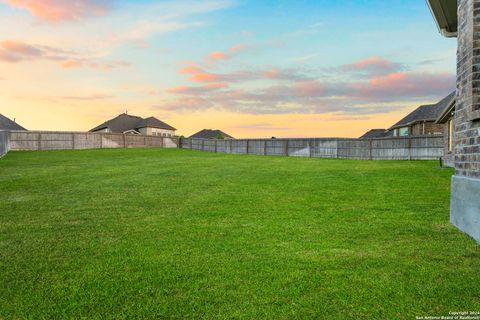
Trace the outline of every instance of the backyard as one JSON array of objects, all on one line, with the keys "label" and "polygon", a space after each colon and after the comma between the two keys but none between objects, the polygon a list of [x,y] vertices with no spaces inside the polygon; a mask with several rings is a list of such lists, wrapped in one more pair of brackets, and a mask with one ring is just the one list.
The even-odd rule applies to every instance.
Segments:
[{"label": "backyard", "polygon": [[417,316],[447,315],[450,311],[480,310],[480,246],[449,224],[449,197],[451,169],[437,169],[434,161],[368,161],[218,154],[176,149],[118,149],[112,150],[13,152],[0,160],[0,319],[21,318],[132,318],[359,319],[413,319]]}]

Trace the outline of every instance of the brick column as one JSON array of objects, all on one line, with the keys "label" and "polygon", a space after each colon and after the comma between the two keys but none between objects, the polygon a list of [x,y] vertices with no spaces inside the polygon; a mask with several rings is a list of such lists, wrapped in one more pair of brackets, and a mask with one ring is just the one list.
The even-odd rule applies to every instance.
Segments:
[{"label": "brick column", "polygon": [[458,34],[457,57],[457,82],[456,105],[454,121],[454,155],[455,175],[452,179],[451,202],[451,212],[450,219],[451,223],[480,242],[480,105],[480,0],[458,0]]}]

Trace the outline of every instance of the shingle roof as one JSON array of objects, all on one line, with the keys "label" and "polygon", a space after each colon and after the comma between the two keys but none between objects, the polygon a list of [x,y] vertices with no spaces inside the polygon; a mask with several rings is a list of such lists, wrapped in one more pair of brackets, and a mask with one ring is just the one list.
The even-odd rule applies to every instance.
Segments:
[{"label": "shingle roof", "polygon": [[371,129],[359,138],[360,139],[367,139],[380,138],[387,137],[392,135],[392,132],[390,132],[385,129]]},{"label": "shingle roof", "polygon": [[436,123],[446,123],[451,117],[455,110],[456,106],[456,97],[453,97],[453,98],[450,102],[444,109],[440,114],[436,120]]},{"label": "shingle roof", "polygon": [[16,130],[27,131],[27,129],[26,129],[17,123],[4,116],[1,113],[0,116],[0,130]]},{"label": "shingle roof", "polygon": [[435,121],[438,117],[450,104],[452,100],[455,96],[455,91],[454,91],[437,103],[428,105],[423,105],[419,107],[398,122],[392,126],[389,130],[401,127],[406,127],[418,122],[429,121]]},{"label": "shingle roof", "polygon": [[144,119],[140,117],[130,115],[123,113],[116,117],[103,123],[100,125],[90,130],[90,132],[93,132],[109,128],[112,133],[123,133],[127,131],[134,130],[138,131],[138,129],[146,127],[153,127],[162,129],[175,130],[176,129],[165,123],[153,117],[151,117]]},{"label": "shingle roof", "polygon": [[227,139],[234,139],[233,137],[224,132],[220,130],[204,129],[200,131],[189,137],[192,138],[212,139],[213,139],[220,135],[222,135]]},{"label": "shingle roof", "polygon": [[136,128],[153,127],[163,129],[172,130],[176,130],[175,128],[158,119],[154,117],[150,117],[148,118],[143,119],[137,124]]}]

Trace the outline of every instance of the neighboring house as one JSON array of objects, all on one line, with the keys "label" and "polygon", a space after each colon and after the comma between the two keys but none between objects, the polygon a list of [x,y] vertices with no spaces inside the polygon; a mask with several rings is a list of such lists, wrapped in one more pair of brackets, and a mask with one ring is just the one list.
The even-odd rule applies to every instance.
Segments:
[{"label": "neighboring house", "polygon": [[170,137],[175,135],[176,129],[169,125],[153,117],[145,118],[129,115],[124,113],[90,130],[90,132],[124,133],[125,134],[138,134],[152,136],[159,136]]},{"label": "neighboring house", "polygon": [[393,132],[393,136],[409,136],[428,135],[443,134],[444,130],[444,124],[435,123],[438,117],[454,98],[456,92],[453,92],[436,104],[424,105],[420,106],[390,128],[388,130]]},{"label": "neighboring house", "polygon": [[446,166],[453,166],[453,151],[454,119],[456,100],[454,97],[438,117],[436,123],[444,125],[444,130],[443,134],[444,138],[444,155],[443,160]]},{"label": "neighboring house", "polygon": [[386,129],[371,129],[359,138],[360,139],[368,139],[381,138],[393,136],[391,135],[394,134]]},{"label": "neighboring house", "polygon": [[1,114],[0,115],[0,130],[13,130],[28,131],[24,127],[15,122],[15,118],[13,121],[6,117]]},{"label": "neighboring house", "polygon": [[226,139],[230,140],[234,139],[233,137],[224,132],[220,130],[204,129],[200,131],[189,137],[192,138],[211,139]]}]

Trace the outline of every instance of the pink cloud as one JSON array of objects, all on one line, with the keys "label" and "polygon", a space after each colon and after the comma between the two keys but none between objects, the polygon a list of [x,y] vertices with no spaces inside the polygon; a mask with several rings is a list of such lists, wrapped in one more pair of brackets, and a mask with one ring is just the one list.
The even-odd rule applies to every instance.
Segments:
[{"label": "pink cloud", "polygon": [[352,87],[357,91],[359,98],[390,99],[404,97],[422,97],[435,95],[441,92],[448,93],[452,90],[452,86],[455,82],[455,76],[448,73],[412,73],[398,72],[372,78],[366,83],[355,83]]},{"label": "pink cloud", "polygon": [[220,76],[215,74],[206,72],[203,70],[195,66],[189,66],[179,70],[179,73],[184,74],[190,74],[190,76],[189,80],[195,82],[216,82],[220,80]]},{"label": "pink cloud", "polygon": [[238,44],[233,46],[229,49],[229,53],[231,54],[235,54],[248,48],[248,45],[244,44]]},{"label": "pink cloud", "polygon": [[231,58],[226,54],[225,53],[218,51],[216,51],[209,54],[209,58],[216,60],[225,60]]},{"label": "pink cloud", "polygon": [[8,62],[13,63],[18,62],[24,60],[39,58],[45,56],[46,52],[43,50],[34,46],[17,41],[6,40],[1,42],[0,43],[0,61]]},{"label": "pink cloud", "polygon": [[378,74],[383,74],[400,71],[404,68],[401,64],[393,62],[381,57],[377,56],[373,56],[371,57],[348,64],[341,66],[341,69],[345,71],[350,71],[367,73]]},{"label": "pink cloud", "polygon": [[67,69],[82,67],[83,65],[81,61],[72,59],[70,59],[65,61],[61,63],[62,68]]},{"label": "pink cloud", "polygon": [[117,61],[105,62],[97,62],[86,59],[69,59],[61,62],[61,67],[65,69],[83,68],[87,68],[108,71],[117,68],[125,67],[129,67],[131,65],[127,62],[122,60]]},{"label": "pink cloud", "polygon": [[214,51],[209,54],[208,53],[207,60],[228,60],[230,59],[238,53],[246,49],[248,46],[244,44],[238,44],[229,48],[228,52],[226,53],[222,51]]},{"label": "pink cloud", "polygon": [[185,86],[178,86],[170,88],[169,87],[166,91],[169,93],[176,94],[203,94],[214,91],[224,89],[228,87],[228,85],[224,83],[209,83],[209,84],[202,86],[197,87]]},{"label": "pink cloud", "polygon": [[77,0],[73,1],[61,0],[0,0],[0,1],[13,7],[24,9],[29,11],[34,16],[43,20],[54,22],[72,20],[77,20],[89,16],[97,16],[105,14],[109,6],[109,1],[103,0]]}]

